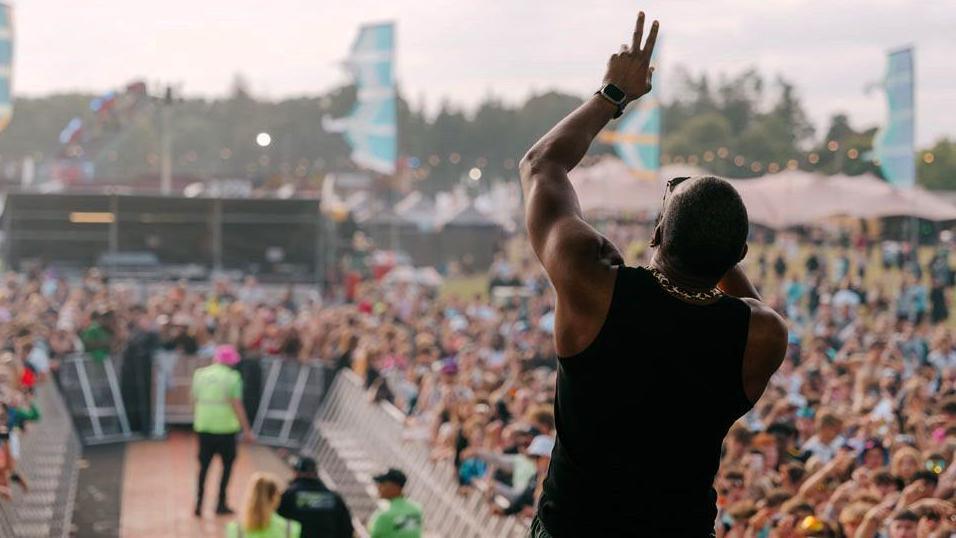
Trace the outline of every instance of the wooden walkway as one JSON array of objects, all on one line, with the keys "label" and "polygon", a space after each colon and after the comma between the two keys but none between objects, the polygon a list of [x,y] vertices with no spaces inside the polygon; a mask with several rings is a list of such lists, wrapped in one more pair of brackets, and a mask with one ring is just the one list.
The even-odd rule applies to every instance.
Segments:
[{"label": "wooden walkway", "polygon": [[[120,536],[124,538],[213,538],[224,537],[224,526],[235,517],[217,517],[214,513],[221,467],[217,456],[207,476],[205,507],[201,518],[194,517],[193,512],[198,471],[197,440],[190,431],[172,431],[167,439],[162,441],[141,441],[128,444],[123,476],[122,507],[120,519]],[[230,507],[240,512],[246,485],[251,475],[258,471],[270,472],[278,477],[283,485],[291,476],[291,472],[271,448],[240,444],[228,492]]]}]

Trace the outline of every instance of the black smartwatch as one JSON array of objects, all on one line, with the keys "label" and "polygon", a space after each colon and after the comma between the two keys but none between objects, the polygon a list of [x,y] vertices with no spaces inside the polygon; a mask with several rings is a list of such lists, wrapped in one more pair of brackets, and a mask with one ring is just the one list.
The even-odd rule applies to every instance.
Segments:
[{"label": "black smartwatch", "polygon": [[627,101],[627,97],[624,91],[617,86],[611,83],[605,83],[596,93],[616,106],[617,110],[613,117],[618,118],[623,114]]}]

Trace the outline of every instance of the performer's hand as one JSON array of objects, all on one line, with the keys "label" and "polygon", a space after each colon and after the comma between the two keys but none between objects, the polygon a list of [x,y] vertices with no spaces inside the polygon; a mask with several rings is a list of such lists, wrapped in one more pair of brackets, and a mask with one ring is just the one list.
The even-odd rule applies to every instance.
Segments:
[{"label": "performer's hand", "polygon": [[654,21],[643,49],[641,43],[643,38],[645,14],[640,11],[631,44],[622,45],[620,52],[611,56],[604,79],[604,83],[611,83],[619,87],[626,95],[628,101],[633,101],[651,91],[653,70],[650,63],[657,36],[659,25],[658,21]]},{"label": "performer's hand", "polygon": [[246,443],[250,443],[250,444],[255,442],[255,437],[251,430],[247,430],[243,432],[242,440]]}]

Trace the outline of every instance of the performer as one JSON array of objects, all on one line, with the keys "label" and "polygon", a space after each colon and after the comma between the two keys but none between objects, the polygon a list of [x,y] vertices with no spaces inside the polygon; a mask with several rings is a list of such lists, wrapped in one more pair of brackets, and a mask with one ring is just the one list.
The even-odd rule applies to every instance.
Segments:
[{"label": "performer", "polygon": [[653,69],[649,64],[660,25],[655,21],[642,48],[645,16],[640,13],[631,42],[610,58],[602,86],[588,101],[567,116],[531,148],[520,164],[529,238],[557,293],[555,341],[559,364],[555,407],[557,440],[531,533],[533,537],[639,536],[644,537],[702,537],[715,535],[716,493],[712,486],[718,467],[722,441],[730,426],[753,406],[785,355],[787,330],[783,320],[765,304],[738,265],[747,252],[748,216],[740,196],[728,182],[714,177],[676,178],[667,183],[661,215],[650,245],[657,248],[648,267],[626,267],[615,245],[585,222],[567,173],[578,164],[596,135],[631,102],[650,92]]}]

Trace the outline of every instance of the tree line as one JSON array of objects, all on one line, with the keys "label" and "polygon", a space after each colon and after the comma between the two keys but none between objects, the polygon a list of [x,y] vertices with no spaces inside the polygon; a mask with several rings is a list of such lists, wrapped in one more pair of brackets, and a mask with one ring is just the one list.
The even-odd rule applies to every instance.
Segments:
[{"label": "tree line", "polygon": [[[672,99],[662,104],[663,132],[661,153],[663,162],[689,163],[724,177],[748,178],[793,167],[830,174],[882,174],[870,155],[876,126],[855,127],[845,114],[834,114],[824,130],[816,132],[792,83],[781,77],[768,78],[752,68],[732,75],[713,77],[681,70]],[[355,87],[340,87],[326,94],[270,101],[254,98],[239,77],[229,95],[218,99],[193,98],[176,100],[170,110],[174,173],[177,177],[250,179],[266,187],[289,182],[317,186],[326,173],[353,169],[348,148],[341,135],[324,130],[322,118],[346,116],[355,99]],[[461,182],[471,168],[480,168],[484,179],[513,180],[521,153],[558,120],[582,102],[582,97],[552,91],[532,96],[517,106],[489,96],[471,112],[445,101],[432,116],[400,95],[398,108],[399,146],[404,176],[417,187],[430,191],[445,190]],[[0,165],[14,166],[29,154],[41,162],[67,154],[57,137],[73,116],[94,122],[88,105],[93,95],[59,94],[40,97],[16,98],[13,121],[0,136]],[[134,183],[158,175],[160,106],[158,98],[123,124],[109,126],[107,132],[78,157],[94,162],[97,177]],[[919,182],[930,189],[956,189],[956,142],[943,139],[917,153]],[[263,149],[254,143],[258,132],[269,132],[273,142]],[[593,154],[612,153],[611,146],[598,143],[591,150]]]}]

